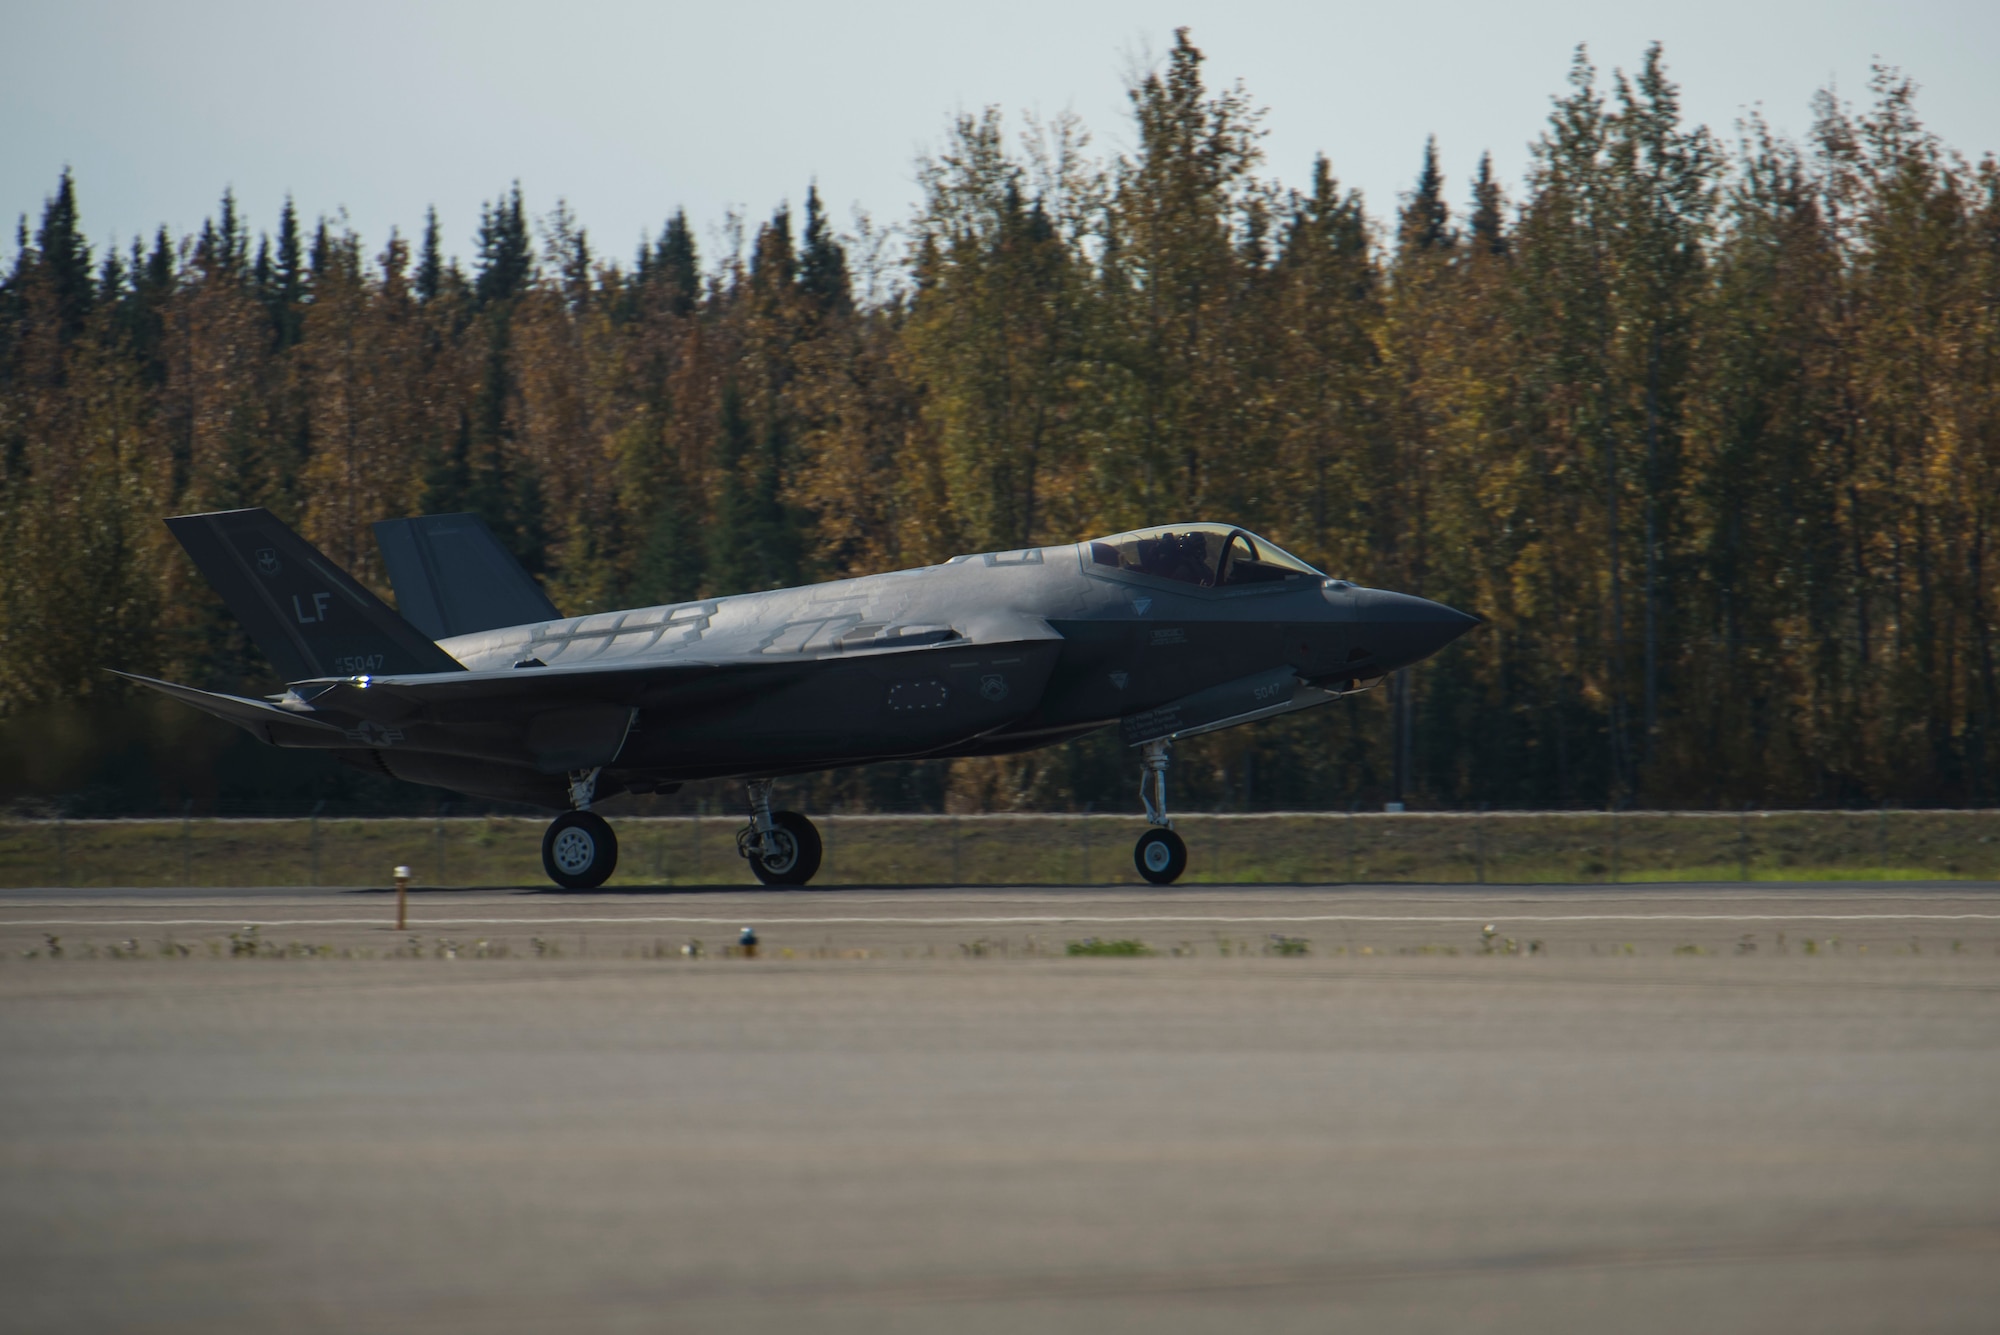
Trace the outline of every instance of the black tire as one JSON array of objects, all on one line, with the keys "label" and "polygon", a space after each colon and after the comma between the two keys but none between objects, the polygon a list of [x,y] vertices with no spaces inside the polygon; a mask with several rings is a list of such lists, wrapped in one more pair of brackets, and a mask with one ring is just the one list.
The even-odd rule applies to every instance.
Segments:
[{"label": "black tire", "polygon": [[749,859],[752,871],[761,882],[767,885],[797,886],[806,884],[818,870],[822,861],[823,845],[816,827],[802,814],[791,811],[778,811],[772,816],[780,851],[774,858],[752,853]]},{"label": "black tire", "polygon": [[1134,861],[1139,874],[1147,881],[1154,884],[1171,884],[1184,872],[1187,864],[1187,850],[1183,840],[1172,829],[1152,828],[1142,835],[1135,846]]},{"label": "black tire", "polygon": [[565,889],[585,890],[599,887],[612,875],[617,863],[618,851],[615,833],[603,818],[590,811],[573,811],[564,814],[552,822],[545,833],[542,850],[545,871],[551,880]]}]

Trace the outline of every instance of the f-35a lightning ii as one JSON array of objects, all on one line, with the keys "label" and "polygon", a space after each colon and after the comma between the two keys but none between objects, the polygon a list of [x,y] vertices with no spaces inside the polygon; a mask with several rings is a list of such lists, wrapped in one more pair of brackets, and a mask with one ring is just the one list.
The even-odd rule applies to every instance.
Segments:
[{"label": "f-35a lightning ii", "polygon": [[1064,545],[956,557],[940,565],[793,588],[565,619],[476,517],[457,514],[376,524],[400,616],[263,508],[173,517],[167,524],[289,686],[264,700],[216,693],[142,677],[133,679],[241,727],[273,746],[327,749],[346,761],[405,780],[560,811],[542,842],[549,878],[573,890],[600,886],[616,867],[616,836],[592,804],[616,793],[668,792],[693,779],[745,780],[750,814],[737,848],[765,884],[804,885],[819,867],[822,841],[805,815],[772,808],[775,779],[885,760],[1008,754],[1060,743],[1113,725],[1142,758],[1140,792],[1149,827],[1135,845],[1135,865],[1147,882],[1169,884],[1185,870],[1188,853],[1167,812],[1166,776],[1174,740],[1327,703],[1439,651],[1478,619],[1426,599],[1332,579],[1257,535],[1225,523],[1181,523]]}]

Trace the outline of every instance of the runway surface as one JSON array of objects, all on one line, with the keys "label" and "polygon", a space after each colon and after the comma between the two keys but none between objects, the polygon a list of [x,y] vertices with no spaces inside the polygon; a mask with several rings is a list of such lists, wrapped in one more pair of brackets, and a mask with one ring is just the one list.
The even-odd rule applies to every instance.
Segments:
[{"label": "runway surface", "polygon": [[[2000,886],[1923,883],[1780,886],[1008,888],[753,893],[738,887],[578,896],[502,889],[413,894],[407,931],[380,890],[0,891],[0,1269],[11,1328],[38,1330],[1313,1330],[1988,1330],[2000,1296]],[[1147,958],[1069,957],[1069,942],[1144,942]],[[746,923],[761,937],[755,960],[725,954]]]}]

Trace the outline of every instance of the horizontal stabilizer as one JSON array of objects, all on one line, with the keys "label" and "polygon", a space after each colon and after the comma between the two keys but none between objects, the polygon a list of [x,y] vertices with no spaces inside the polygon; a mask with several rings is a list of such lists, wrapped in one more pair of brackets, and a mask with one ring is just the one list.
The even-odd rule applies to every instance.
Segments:
[{"label": "horizontal stabilizer", "polygon": [[373,526],[402,616],[434,640],[521,625],[559,620],[560,614],[538,585],[475,514],[456,513],[379,521]]},{"label": "horizontal stabilizer", "polygon": [[276,743],[272,728],[295,729],[339,734],[342,730],[325,722],[302,716],[265,701],[223,693],[213,692],[135,674],[111,670],[116,675],[144,686],[243,728],[267,743]]},{"label": "horizontal stabilizer", "polygon": [[166,524],[284,680],[369,674],[461,671],[463,666],[264,508],[170,517]]}]

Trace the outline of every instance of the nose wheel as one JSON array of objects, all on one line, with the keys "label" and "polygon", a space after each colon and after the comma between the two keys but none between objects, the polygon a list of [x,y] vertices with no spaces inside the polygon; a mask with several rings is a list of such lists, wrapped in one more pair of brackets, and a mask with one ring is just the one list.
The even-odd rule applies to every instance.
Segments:
[{"label": "nose wheel", "polygon": [[772,781],[762,780],[748,784],[751,813],[750,823],[737,833],[738,853],[747,860],[756,879],[767,885],[798,886],[806,884],[819,869],[823,854],[822,840],[814,824],[800,812],[771,810]]},{"label": "nose wheel", "polygon": [[1184,872],[1187,862],[1187,850],[1184,842],[1174,830],[1163,828],[1154,828],[1142,835],[1135,846],[1134,859],[1139,875],[1152,884],[1171,884]]},{"label": "nose wheel", "polygon": [[1142,772],[1140,793],[1150,827],[1138,840],[1134,852],[1134,861],[1139,874],[1151,884],[1170,884],[1180,877],[1187,865],[1187,849],[1167,813],[1166,774],[1170,759],[1171,740],[1160,740],[1144,744],[1142,751]]}]

